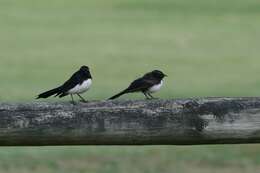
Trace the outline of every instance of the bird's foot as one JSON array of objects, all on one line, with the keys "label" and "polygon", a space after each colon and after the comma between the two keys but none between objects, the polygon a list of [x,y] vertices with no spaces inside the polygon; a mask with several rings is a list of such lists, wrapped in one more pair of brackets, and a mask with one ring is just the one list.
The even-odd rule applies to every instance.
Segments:
[{"label": "bird's foot", "polygon": [[154,97],[150,94],[147,95],[149,96],[151,100],[155,100],[160,99],[155,97]]},{"label": "bird's foot", "polygon": [[70,102],[72,105],[76,105],[76,102],[74,101],[70,101]]},{"label": "bird's foot", "polygon": [[88,101],[86,100],[80,100],[80,102],[84,103],[88,103]]}]

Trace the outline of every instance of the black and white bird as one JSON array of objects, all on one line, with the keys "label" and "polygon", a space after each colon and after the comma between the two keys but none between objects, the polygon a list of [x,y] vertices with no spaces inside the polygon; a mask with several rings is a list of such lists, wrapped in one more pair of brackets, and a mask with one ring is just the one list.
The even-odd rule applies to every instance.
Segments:
[{"label": "black and white bird", "polygon": [[108,99],[110,100],[115,99],[127,93],[140,92],[142,92],[148,100],[149,99],[154,99],[154,98],[151,94],[160,90],[163,84],[163,78],[168,76],[164,74],[164,73],[158,70],[154,70],[154,71],[148,73],[143,76],[144,77],[139,78],[131,83],[130,86],[121,92],[110,98]]},{"label": "black and white bird", "polygon": [[86,66],[82,66],[79,70],[72,75],[64,84],[58,87],[40,94],[38,95],[37,99],[42,98],[47,98],[53,95],[55,95],[55,97],[59,96],[60,98],[65,96],[70,95],[73,103],[75,103],[73,97],[74,94],[78,95],[83,102],[87,102],[86,101],[80,94],[81,94],[89,90],[92,83],[92,77],[88,67]]}]

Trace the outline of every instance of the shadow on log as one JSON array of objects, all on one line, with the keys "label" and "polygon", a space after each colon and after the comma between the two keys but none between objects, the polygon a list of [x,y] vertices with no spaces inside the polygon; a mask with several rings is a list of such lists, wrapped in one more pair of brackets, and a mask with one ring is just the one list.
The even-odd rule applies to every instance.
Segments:
[{"label": "shadow on log", "polygon": [[203,98],[201,99],[170,100],[116,101],[107,101],[83,103],[74,106],[69,103],[44,103],[40,102],[20,104],[0,104],[0,146],[34,146],[57,145],[187,145],[210,144],[225,144],[260,143],[260,98]]}]

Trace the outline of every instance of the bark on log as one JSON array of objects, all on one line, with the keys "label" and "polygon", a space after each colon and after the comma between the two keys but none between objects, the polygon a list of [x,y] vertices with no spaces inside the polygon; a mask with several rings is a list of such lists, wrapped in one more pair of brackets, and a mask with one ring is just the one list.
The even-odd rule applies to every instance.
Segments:
[{"label": "bark on log", "polygon": [[260,98],[202,98],[200,99],[166,100],[120,101],[106,101],[83,103],[75,105],[68,103],[44,103],[40,102],[19,104],[10,104],[6,103],[0,104],[0,146],[34,146],[57,145],[186,145],[209,144],[227,144],[260,143]]}]

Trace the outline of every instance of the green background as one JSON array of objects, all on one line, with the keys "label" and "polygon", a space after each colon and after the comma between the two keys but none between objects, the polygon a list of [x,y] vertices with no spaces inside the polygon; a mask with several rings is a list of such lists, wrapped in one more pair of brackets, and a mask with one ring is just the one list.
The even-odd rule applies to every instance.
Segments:
[{"label": "green background", "polygon": [[[175,98],[217,96],[257,96],[260,92],[260,51],[259,47],[260,33],[260,0],[254,0],[162,0],[95,0],[91,1],[81,0],[46,0],[42,1],[28,0],[0,0],[0,102],[33,102],[37,94],[63,83],[75,71],[82,65],[89,65],[94,78],[92,89],[83,96],[90,100],[106,99],[127,86],[129,82],[145,73],[154,69],[159,69],[168,74],[164,88],[154,96],[162,98]],[[225,173],[260,172],[260,145],[230,145],[228,146],[205,146],[183,147],[166,146],[148,147],[78,147],[0,148],[0,173],[39,173],[78,173],[91,172],[132,173],[187,172],[200,173],[221,171]],[[144,99],[142,94],[131,94],[120,99]],[[69,97],[61,100],[49,99],[47,101],[68,101]]]}]

